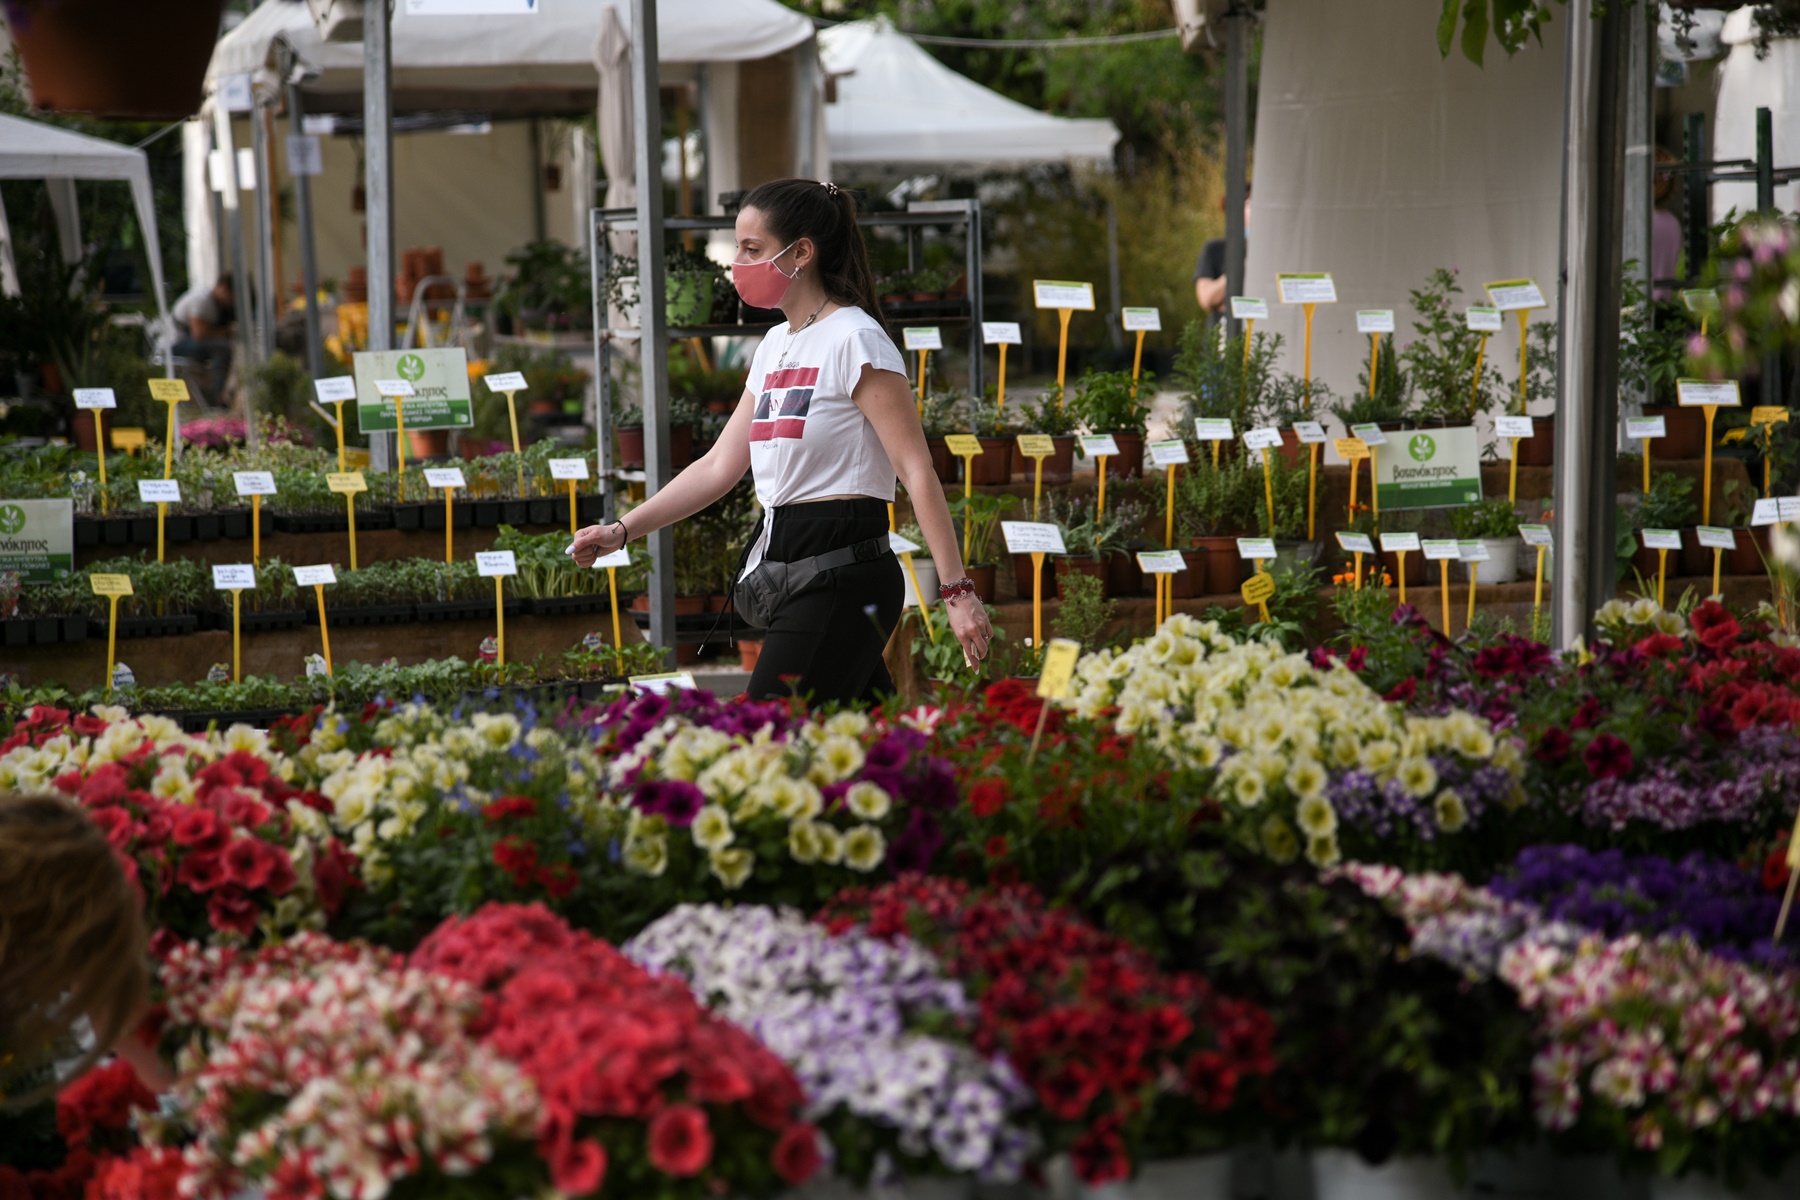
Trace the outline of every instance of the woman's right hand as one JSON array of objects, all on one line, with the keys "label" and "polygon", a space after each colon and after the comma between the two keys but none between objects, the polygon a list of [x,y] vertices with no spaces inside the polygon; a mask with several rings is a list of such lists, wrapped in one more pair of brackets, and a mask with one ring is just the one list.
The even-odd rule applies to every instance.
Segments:
[{"label": "woman's right hand", "polygon": [[589,526],[578,531],[574,539],[572,556],[579,567],[590,568],[596,560],[620,549],[627,540],[627,529],[621,521]]}]

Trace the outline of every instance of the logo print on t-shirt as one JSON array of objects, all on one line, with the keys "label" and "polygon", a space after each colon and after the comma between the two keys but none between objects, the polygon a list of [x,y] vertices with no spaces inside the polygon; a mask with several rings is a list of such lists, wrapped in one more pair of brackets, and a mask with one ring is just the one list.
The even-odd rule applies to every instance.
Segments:
[{"label": "logo print on t-shirt", "polygon": [[768,373],[754,413],[750,440],[754,442],[778,439],[799,439],[803,437],[806,420],[820,371],[818,367],[793,367]]}]

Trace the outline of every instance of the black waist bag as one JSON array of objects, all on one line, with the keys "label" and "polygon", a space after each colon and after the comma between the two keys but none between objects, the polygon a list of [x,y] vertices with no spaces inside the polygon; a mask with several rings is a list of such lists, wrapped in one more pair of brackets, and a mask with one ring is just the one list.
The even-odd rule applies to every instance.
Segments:
[{"label": "black waist bag", "polygon": [[791,562],[764,561],[735,585],[733,596],[734,607],[739,616],[754,628],[767,629],[786,600],[805,591],[816,583],[826,572],[858,562],[873,561],[893,551],[886,535],[832,551]]}]

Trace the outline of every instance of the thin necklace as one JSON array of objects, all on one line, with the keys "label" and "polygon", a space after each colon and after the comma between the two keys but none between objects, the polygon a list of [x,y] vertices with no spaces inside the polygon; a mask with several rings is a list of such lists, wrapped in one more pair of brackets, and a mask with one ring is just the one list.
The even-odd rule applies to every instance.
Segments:
[{"label": "thin necklace", "polygon": [[827,295],[803,324],[796,329],[790,326],[790,332],[781,354],[778,359],[777,370],[783,369],[791,365],[798,365],[790,362],[788,356],[798,335],[813,324],[829,299]]}]

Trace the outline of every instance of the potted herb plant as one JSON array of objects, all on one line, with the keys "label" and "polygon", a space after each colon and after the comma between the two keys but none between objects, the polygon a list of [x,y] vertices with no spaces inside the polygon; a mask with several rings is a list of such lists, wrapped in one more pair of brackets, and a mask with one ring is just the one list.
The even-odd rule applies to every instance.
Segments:
[{"label": "potted herb plant", "polygon": [[1368,382],[1369,361],[1366,355],[1355,395],[1329,404],[1325,409],[1349,430],[1356,425],[1375,424],[1387,433],[1408,428],[1411,419],[1413,400],[1411,381],[1404,365],[1395,353],[1386,353],[1379,360],[1375,389],[1371,395]]},{"label": "potted herb plant", "polygon": [[1249,567],[1238,556],[1237,538],[1256,528],[1255,507],[1262,502],[1261,470],[1239,462],[1221,463],[1217,468],[1201,457],[1176,477],[1176,530],[1189,548],[1182,551],[1187,570],[1176,574],[1171,583],[1172,594],[1179,599],[1236,592]]},{"label": "potted herb plant", "polygon": [[972,461],[972,482],[977,486],[1002,485],[1011,482],[1014,433],[993,392],[980,398],[969,397],[962,414],[964,430],[979,439],[983,452]]},{"label": "potted herb plant", "polygon": [[1399,353],[1419,398],[1416,414],[1422,425],[1438,427],[1472,425],[1476,414],[1495,408],[1506,387],[1492,363],[1493,355],[1482,356],[1480,376],[1476,378],[1476,366],[1482,335],[1468,328],[1466,318],[1456,307],[1462,290],[1455,271],[1440,268],[1432,272],[1424,284],[1409,293],[1417,318],[1412,325],[1418,336]]},{"label": "potted herb plant", "polygon": [[921,421],[934,471],[941,483],[952,484],[958,482],[958,459],[950,451],[946,440],[948,436],[965,432],[958,419],[966,398],[960,391],[952,389],[941,392],[929,391],[924,400]]},{"label": "potted herb plant", "polygon": [[[1252,476],[1255,497],[1256,526],[1261,536],[1275,539],[1278,554],[1276,560],[1297,571],[1309,570],[1318,560],[1324,543],[1322,539],[1307,540],[1310,473],[1308,466],[1289,462],[1283,456],[1277,455],[1271,459],[1268,485],[1265,489],[1261,470],[1247,465],[1243,473]],[[1271,527],[1267,495],[1272,490],[1274,500],[1274,523]]]},{"label": "potted herb plant", "polygon": [[[1018,432],[1051,436],[1054,452],[1044,459],[1042,477],[1045,484],[1064,484],[1072,480],[1078,417],[1072,406],[1065,403],[1060,391],[1053,385],[1034,402],[1020,404]],[[1011,474],[1014,479],[1030,482],[1035,478],[1034,462],[1024,455],[1015,438],[1011,453]]]},{"label": "potted herb plant", "polygon": [[1460,540],[1482,540],[1486,547],[1490,560],[1477,564],[1464,564],[1463,569],[1465,578],[1473,567],[1478,583],[1497,584],[1514,582],[1518,576],[1518,552],[1522,542],[1518,533],[1518,520],[1511,501],[1496,497],[1450,510],[1449,518],[1453,533]]},{"label": "potted herb plant", "polygon": [[1686,309],[1671,305],[1655,308],[1631,272],[1625,273],[1619,359],[1619,376],[1621,389],[1649,391],[1650,401],[1642,410],[1646,417],[1662,416],[1666,435],[1654,443],[1654,454],[1664,461],[1696,460],[1705,457],[1705,426],[1702,408],[1679,406],[1676,380],[1683,375],[1688,338],[1699,329]]},{"label": "potted herb plant", "polygon": [[1000,540],[1000,523],[1022,504],[1017,496],[976,494],[951,497],[949,507],[954,526],[960,535],[967,519],[968,538],[963,548],[964,569],[975,586],[977,595],[985,603],[994,603],[996,599]]},{"label": "potted herb plant", "polygon": [[[1692,494],[1695,488],[1694,479],[1669,471],[1655,471],[1652,476],[1650,490],[1640,493],[1629,513],[1629,528],[1634,533],[1647,529],[1685,530],[1696,523],[1698,508]],[[1641,537],[1633,539],[1637,545],[1630,564],[1645,579],[1653,579],[1657,573],[1660,554],[1656,551],[1643,546]]]},{"label": "potted herb plant", "polygon": [[1263,395],[1261,406],[1252,418],[1259,424],[1278,428],[1282,438],[1280,454],[1289,465],[1296,466],[1310,459],[1310,451],[1303,448],[1295,427],[1300,421],[1316,420],[1335,405],[1335,398],[1330,388],[1319,379],[1310,380],[1283,372],[1269,384]]},{"label": "potted herb plant", "polygon": [[[1264,394],[1276,376],[1281,343],[1279,335],[1257,335],[1249,340],[1248,351],[1244,336],[1226,338],[1223,324],[1209,326],[1196,319],[1185,325],[1173,363],[1171,381],[1182,396],[1184,406],[1181,424],[1185,432],[1191,432],[1194,418],[1229,418],[1236,436],[1251,427],[1264,406]],[[1221,455],[1235,459],[1240,449],[1235,441],[1220,443]]]},{"label": "potted herb plant", "polygon": [[1137,396],[1151,394],[1154,376],[1144,373],[1135,389],[1128,371],[1088,371],[1078,380],[1072,408],[1076,416],[1091,434],[1112,434],[1120,453],[1107,459],[1108,479],[1121,480],[1135,478],[1142,472],[1147,432],[1148,406]]}]

